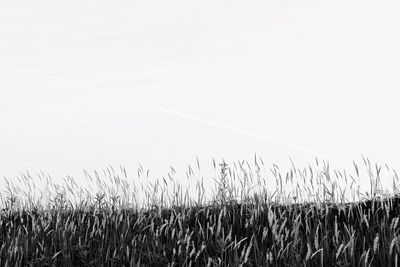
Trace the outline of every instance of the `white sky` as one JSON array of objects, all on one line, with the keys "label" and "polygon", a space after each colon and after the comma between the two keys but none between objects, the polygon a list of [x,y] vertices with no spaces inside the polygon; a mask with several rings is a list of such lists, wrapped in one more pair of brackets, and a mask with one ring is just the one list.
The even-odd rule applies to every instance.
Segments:
[{"label": "white sky", "polygon": [[45,171],[56,177],[81,174],[82,169],[98,169],[122,164],[134,173],[139,162],[156,173],[166,174],[170,165],[180,167],[195,163],[196,155],[204,165],[211,165],[211,158],[232,160],[241,159],[253,160],[253,153],[258,153],[266,163],[287,162],[290,155],[296,162],[308,162],[316,156],[330,160],[339,167],[360,159],[361,152],[377,162],[387,162],[395,168],[400,165],[400,110],[399,106],[400,42],[400,1],[394,1],[186,1],[75,1],[1,1],[0,9],[0,176],[16,177],[20,171]]}]

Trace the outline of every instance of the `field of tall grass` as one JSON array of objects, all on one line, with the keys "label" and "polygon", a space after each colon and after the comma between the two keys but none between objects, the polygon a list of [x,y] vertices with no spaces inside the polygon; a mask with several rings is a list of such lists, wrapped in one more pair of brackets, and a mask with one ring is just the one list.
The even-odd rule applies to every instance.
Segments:
[{"label": "field of tall grass", "polygon": [[[131,178],[123,167],[116,171],[111,167],[102,172],[84,172],[88,186],[82,187],[70,176],[58,185],[44,174],[33,176],[28,173],[22,174],[17,182],[5,181],[6,186],[0,194],[0,266],[398,266],[400,250],[400,198],[397,194],[399,181],[396,171],[385,165],[372,164],[365,157],[361,168],[354,162],[354,169],[346,171],[332,170],[328,163],[318,161],[304,168],[293,166],[283,173],[277,165],[266,167],[260,158],[256,158],[252,164],[243,161],[217,164],[214,160],[214,167],[217,174],[213,185],[201,179],[191,180],[195,170],[189,167],[186,179],[191,186],[184,186],[175,177],[173,167],[167,177],[145,185],[137,183],[149,174],[139,167],[137,179]],[[360,181],[368,181],[369,188],[366,192],[361,190]],[[381,181],[392,180],[391,188],[384,188]]]}]

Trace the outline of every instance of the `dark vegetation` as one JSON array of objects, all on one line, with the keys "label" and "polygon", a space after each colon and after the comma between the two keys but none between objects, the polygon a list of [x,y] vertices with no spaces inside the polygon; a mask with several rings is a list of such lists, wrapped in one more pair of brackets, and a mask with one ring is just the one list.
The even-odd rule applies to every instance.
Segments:
[{"label": "dark vegetation", "polygon": [[[18,202],[18,196],[9,189],[0,216],[0,266],[7,266],[398,266],[400,250],[400,197],[394,193],[390,196],[378,195],[374,189],[368,197],[358,201],[346,202],[331,198],[318,201],[295,201],[299,196],[292,197],[292,202],[276,201],[277,194],[265,192],[242,196],[240,201],[233,199],[229,189],[227,166],[222,164],[217,190],[212,201],[199,203],[189,202],[180,205],[173,199],[167,203],[153,202],[146,207],[128,207],[114,195],[108,202],[104,195],[98,195],[90,201],[81,201],[80,205],[69,203],[63,194],[56,195],[54,203],[47,207]],[[371,181],[376,185],[381,171],[377,166],[377,173]],[[320,193],[333,197],[325,182],[325,190]]]}]

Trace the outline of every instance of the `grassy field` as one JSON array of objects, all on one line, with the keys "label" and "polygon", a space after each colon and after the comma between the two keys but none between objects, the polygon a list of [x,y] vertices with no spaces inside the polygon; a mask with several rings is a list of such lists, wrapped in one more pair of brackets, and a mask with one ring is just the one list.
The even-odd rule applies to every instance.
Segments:
[{"label": "grassy field", "polygon": [[[294,166],[284,174],[274,164],[270,169],[270,174],[275,180],[275,185],[266,182],[259,163],[255,161],[255,169],[245,168],[246,163],[242,162],[231,167],[224,163],[215,165],[219,172],[211,198],[206,195],[204,183],[197,181],[195,194],[182,188],[178,183],[169,184],[164,178],[162,183],[157,182],[146,188],[138,188],[133,186],[124,169],[118,174],[112,169],[104,172],[110,179],[107,185],[97,172],[92,176],[86,173],[88,179],[98,185],[96,189],[80,189],[72,178],[66,179],[63,185],[52,184],[50,177],[45,178],[46,186],[43,191],[37,190],[37,182],[28,174],[22,176],[18,184],[7,181],[7,188],[0,194],[2,209],[0,216],[0,266],[7,266],[398,266],[400,247],[400,199],[397,195],[398,178],[396,172],[385,166],[373,165],[365,158],[366,175],[361,174],[358,165],[354,164],[354,176],[346,172],[332,171],[326,162],[320,163],[316,160],[316,166],[299,169]],[[384,168],[391,175],[392,183],[391,193],[384,193],[381,183]],[[368,179],[371,189],[364,194],[360,192],[359,179]],[[139,193],[144,196],[144,202],[138,203]]]}]

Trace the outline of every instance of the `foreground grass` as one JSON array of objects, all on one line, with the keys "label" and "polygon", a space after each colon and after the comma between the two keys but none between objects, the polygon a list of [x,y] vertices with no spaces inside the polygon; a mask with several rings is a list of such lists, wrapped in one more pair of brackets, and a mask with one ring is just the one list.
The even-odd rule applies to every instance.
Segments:
[{"label": "foreground grass", "polygon": [[[0,215],[0,266],[397,266],[400,249],[400,198],[393,194],[389,197],[379,196],[373,191],[367,199],[351,202],[333,201],[332,179],[325,180],[323,195],[330,198],[319,201],[308,201],[286,203],[271,200],[284,199],[266,191],[243,196],[239,201],[234,199],[231,193],[236,191],[229,186],[227,166],[223,163],[215,196],[210,202],[178,202],[180,193],[166,206],[160,200],[145,207],[123,205],[118,197],[112,195],[109,202],[102,194],[75,205],[62,194],[55,195],[52,205],[47,206],[31,203],[18,202],[18,195],[9,190]],[[376,168],[378,177],[381,169]],[[322,173],[327,174],[325,167]]]}]

